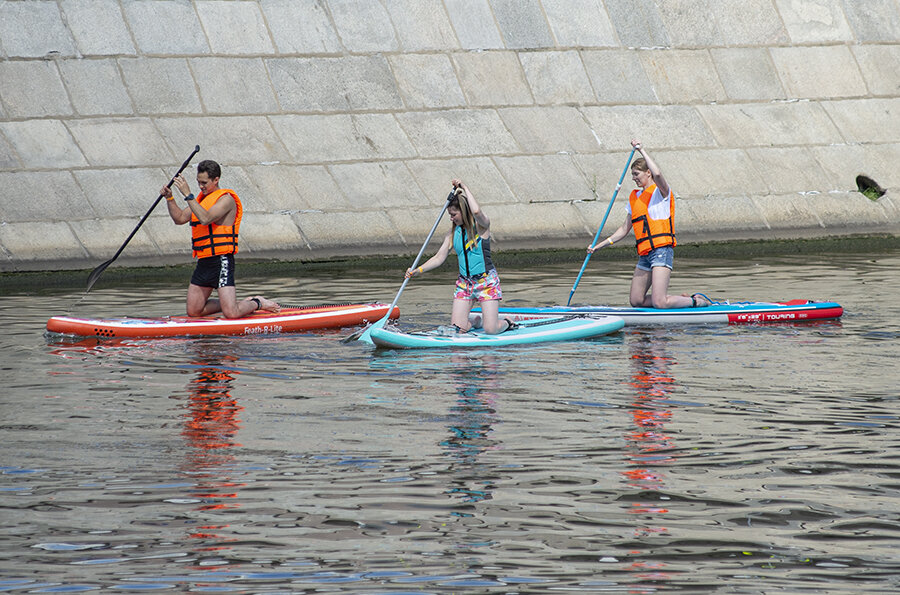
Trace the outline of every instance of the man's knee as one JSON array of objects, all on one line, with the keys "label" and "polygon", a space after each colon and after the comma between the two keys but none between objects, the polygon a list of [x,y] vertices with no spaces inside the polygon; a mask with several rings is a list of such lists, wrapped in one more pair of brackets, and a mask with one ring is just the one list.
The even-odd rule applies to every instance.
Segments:
[{"label": "man's knee", "polygon": [[221,303],[221,311],[224,317],[231,319],[238,318],[242,317],[238,304],[226,303]]}]

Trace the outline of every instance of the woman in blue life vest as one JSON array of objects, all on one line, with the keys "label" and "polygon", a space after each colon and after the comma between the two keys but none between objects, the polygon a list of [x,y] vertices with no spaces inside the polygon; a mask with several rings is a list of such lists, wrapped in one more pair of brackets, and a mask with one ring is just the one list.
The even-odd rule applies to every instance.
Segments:
[{"label": "woman in blue life vest", "polygon": [[612,245],[634,231],[639,259],[633,275],[630,293],[630,303],[632,307],[650,307],[662,309],[707,306],[711,303],[701,294],[676,296],[667,294],[673,265],[676,242],[674,232],[674,195],[659,167],[651,158],[638,140],[632,140],[632,145],[642,156],[633,161],[631,167],[632,179],[639,188],[632,191],[628,202],[625,221],[616,231],[603,241],[588,247],[589,253]]},{"label": "woman in blue life vest", "polygon": [[457,252],[459,273],[454,294],[451,322],[461,333],[470,330],[469,314],[475,302],[479,302],[482,310],[482,326],[487,334],[499,334],[516,325],[507,320],[500,320],[498,315],[499,305],[502,295],[499,276],[491,258],[490,220],[482,210],[469,189],[459,180],[453,179],[452,184],[457,194],[451,199],[447,211],[451,217],[452,227],[445,237],[437,253],[419,267],[407,269],[406,278],[417,276],[441,266],[452,248]]}]

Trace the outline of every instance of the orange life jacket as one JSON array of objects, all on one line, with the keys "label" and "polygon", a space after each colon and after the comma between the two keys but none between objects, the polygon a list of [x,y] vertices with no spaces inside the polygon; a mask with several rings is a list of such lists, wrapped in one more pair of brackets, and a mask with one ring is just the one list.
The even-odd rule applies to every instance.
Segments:
[{"label": "orange life jacket", "polygon": [[201,194],[196,200],[205,210],[210,210],[220,197],[227,193],[233,197],[237,208],[233,225],[221,225],[216,223],[202,224],[192,212],[191,220],[193,257],[198,258],[238,253],[238,237],[240,224],[242,216],[242,205],[240,199],[232,189],[219,189],[208,195]]},{"label": "orange life jacket", "polygon": [[674,197],[670,188],[669,197],[670,208],[668,217],[664,219],[654,219],[649,216],[648,209],[651,198],[657,186],[651,185],[638,195],[638,189],[633,190],[629,198],[631,207],[632,224],[636,240],[637,248],[639,255],[647,255],[652,249],[670,245],[674,247],[676,243],[674,232]]}]

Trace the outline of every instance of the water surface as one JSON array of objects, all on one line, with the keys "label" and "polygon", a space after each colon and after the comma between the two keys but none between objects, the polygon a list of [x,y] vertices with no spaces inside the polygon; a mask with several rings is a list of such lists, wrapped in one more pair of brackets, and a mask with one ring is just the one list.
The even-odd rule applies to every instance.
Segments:
[{"label": "water surface", "polygon": [[[897,356],[900,333],[896,303],[900,253],[732,260],[678,260],[671,290],[731,299],[827,298],[845,305],[843,320],[823,323],[626,329],[612,336],[590,341],[468,351],[395,352],[339,341],[354,329],[270,337],[131,340],[117,342],[65,341],[43,335],[45,320],[52,314],[103,315],[179,313],[187,280],[117,288],[101,282],[87,297],[79,290],[9,290],[0,300],[3,360],[0,590],[15,592],[152,591],[343,593],[521,593],[572,592],[885,593],[900,588]],[[393,299],[402,273],[323,272],[271,279],[240,277],[239,292],[263,292],[290,304]],[[581,263],[504,270],[499,259],[507,305],[550,305],[565,302]],[[399,300],[404,326],[447,324],[453,273],[449,266],[411,283]],[[593,258],[573,301],[621,305],[627,298],[631,264]]]}]

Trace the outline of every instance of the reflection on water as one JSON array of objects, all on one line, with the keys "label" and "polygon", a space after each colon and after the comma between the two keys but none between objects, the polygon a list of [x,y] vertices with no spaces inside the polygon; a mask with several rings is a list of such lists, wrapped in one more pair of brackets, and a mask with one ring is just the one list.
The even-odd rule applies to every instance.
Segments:
[{"label": "reflection on water", "polygon": [[[450,407],[449,427],[450,437],[440,443],[451,462],[449,472],[451,487],[447,493],[460,498],[463,503],[476,503],[491,498],[492,483],[490,467],[479,462],[479,456],[486,451],[499,447],[499,443],[491,439],[492,425],[499,422],[497,411],[498,394],[492,391],[497,385],[496,377],[501,371],[495,356],[471,357],[454,354],[449,357],[454,366],[450,381],[456,392],[456,403]],[[461,516],[472,516],[465,512],[453,512]]]},{"label": "reflection on water", "polygon": [[227,363],[238,360],[234,355],[214,356],[203,354],[191,363],[197,367],[195,378],[190,382],[188,403],[183,434],[190,448],[189,455],[186,459],[184,469],[188,473],[200,473],[206,470],[214,470],[223,467],[234,460],[233,447],[240,446],[235,440],[240,424],[238,415],[242,409],[231,394],[234,378],[240,371],[228,368]]},{"label": "reflection on water", "polygon": [[[638,329],[630,336],[629,353],[632,370],[630,384],[634,391],[630,412],[633,419],[633,427],[625,436],[629,454],[629,468],[623,471],[626,485],[637,492],[627,512],[637,518],[633,531],[635,539],[643,540],[655,535],[670,536],[664,520],[669,510],[664,505],[668,498],[666,494],[666,466],[675,461],[673,440],[667,433],[666,426],[674,414],[667,400],[677,388],[673,367],[677,362],[665,352],[666,333],[657,329]],[[632,550],[631,555],[635,560],[630,567],[637,582],[651,581],[658,585],[670,577],[665,571],[666,563],[640,561],[649,551]]]},{"label": "reflection on water", "polygon": [[[733,299],[834,298],[847,310],[839,324],[631,329],[600,340],[479,351],[405,352],[339,342],[352,330],[273,337],[98,341],[49,341],[41,335],[46,318],[72,304],[74,295],[2,296],[0,309],[5,321],[0,466],[0,591],[28,592],[112,590],[330,593],[769,592],[885,593],[899,590],[896,444],[898,391],[891,364],[899,355],[900,326],[893,315],[900,254],[886,258],[831,256],[814,263],[807,257],[764,264],[679,262],[677,283]],[[397,287],[378,274],[359,280],[331,277],[258,281],[261,293],[304,303],[391,298]],[[504,289],[513,304],[564,302],[580,262],[571,266],[504,272]],[[127,292],[98,289],[81,306],[111,315],[164,312],[181,283]],[[448,281],[410,284],[400,304],[405,321],[415,325],[446,324]],[[610,303],[626,299],[630,262],[619,268],[601,262],[604,274],[588,273],[578,289],[582,299]]]},{"label": "reflection on water", "polygon": [[224,543],[235,538],[223,537],[222,533],[230,527],[224,520],[216,523],[211,519],[223,517],[222,512],[239,508],[238,492],[245,484],[234,481],[231,476],[235,461],[234,448],[242,446],[235,441],[240,425],[239,414],[243,409],[231,394],[235,377],[240,372],[227,366],[239,359],[232,354],[218,354],[204,342],[196,342],[197,352],[191,364],[197,369],[189,385],[183,432],[187,447],[181,470],[193,485],[189,497],[195,499],[198,504],[195,509],[203,518],[200,524],[187,535],[189,539],[198,540],[191,549],[196,552],[229,550]]},{"label": "reflection on water", "polygon": [[672,376],[675,360],[665,353],[665,337],[653,337],[660,332],[638,329],[633,334],[629,343],[629,350],[633,371],[630,383],[634,390],[634,399],[631,412],[635,429],[626,435],[626,441],[632,454],[631,461],[634,467],[625,473],[631,486],[643,490],[657,489],[663,482],[663,472],[653,470],[673,461],[670,452],[673,448],[670,436],[666,434],[666,424],[672,416],[667,400],[677,387],[677,382]]}]

